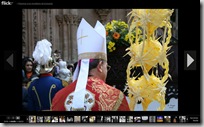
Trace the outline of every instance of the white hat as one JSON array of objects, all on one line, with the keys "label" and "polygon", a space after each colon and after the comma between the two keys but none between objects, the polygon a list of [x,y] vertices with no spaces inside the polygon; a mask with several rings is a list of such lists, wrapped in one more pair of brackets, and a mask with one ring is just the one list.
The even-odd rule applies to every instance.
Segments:
[{"label": "white hat", "polygon": [[37,43],[33,52],[33,57],[36,62],[40,65],[40,69],[39,73],[46,73],[50,72],[53,68],[54,67],[53,62],[51,55],[52,50],[51,47],[52,45],[48,40],[44,39],[42,40],[37,42]]},{"label": "white hat", "polygon": [[[78,79],[76,85],[74,93],[72,109],[78,109],[76,110],[84,109],[84,99],[86,90],[86,86],[88,77],[89,65],[89,60],[92,59],[100,59],[107,60],[106,37],[106,31],[104,26],[98,21],[97,22],[94,28],[83,18],[82,18],[77,31],[77,35],[78,55],[78,61],[81,60],[81,63],[78,62],[78,63],[73,76],[73,80],[74,82],[77,78]],[[79,68],[79,63],[80,65],[80,71]]]}]

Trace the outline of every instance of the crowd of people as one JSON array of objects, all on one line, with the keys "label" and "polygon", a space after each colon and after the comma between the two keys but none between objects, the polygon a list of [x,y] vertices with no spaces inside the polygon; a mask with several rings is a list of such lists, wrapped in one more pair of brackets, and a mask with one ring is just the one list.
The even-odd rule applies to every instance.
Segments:
[{"label": "crowd of people", "polygon": [[[68,62],[64,61],[61,57],[60,52],[56,49],[54,53],[53,54],[53,58],[47,63],[51,62],[51,64],[45,68],[44,65],[39,64],[34,58],[35,57],[24,57],[22,60],[22,108],[24,111],[31,110],[50,110],[51,103],[51,99],[54,97],[55,93],[72,82],[72,77],[74,68],[74,64],[69,64],[67,65]],[[41,95],[45,95],[46,92],[46,97]],[[54,55],[59,54],[56,56]],[[52,84],[54,83],[55,85]]]},{"label": "crowd of people", "polygon": [[78,60],[76,63],[67,65],[67,62],[61,58],[60,52],[61,51],[57,50],[53,53],[51,48],[52,44],[46,39],[38,41],[34,50],[32,57],[27,57],[23,58],[22,80],[23,96],[23,101],[22,105],[24,110],[33,111],[118,111],[116,110],[125,111],[130,111],[129,106],[124,93],[117,89],[105,83],[108,71],[111,68],[108,64],[107,58],[106,35],[105,28],[98,20],[94,28],[83,18],[82,18],[77,31]]}]

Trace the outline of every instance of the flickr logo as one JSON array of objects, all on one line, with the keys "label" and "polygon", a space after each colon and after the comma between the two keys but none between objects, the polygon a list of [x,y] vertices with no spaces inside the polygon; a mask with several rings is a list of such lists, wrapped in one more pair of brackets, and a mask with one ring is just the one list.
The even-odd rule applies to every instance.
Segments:
[{"label": "flickr logo", "polygon": [[12,5],[13,3],[14,2],[6,1],[1,1],[1,5]]}]

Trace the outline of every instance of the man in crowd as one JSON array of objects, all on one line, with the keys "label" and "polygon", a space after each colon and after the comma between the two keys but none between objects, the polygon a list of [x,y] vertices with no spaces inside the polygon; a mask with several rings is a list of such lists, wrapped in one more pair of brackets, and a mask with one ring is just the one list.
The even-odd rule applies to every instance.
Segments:
[{"label": "man in crowd", "polygon": [[57,78],[53,77],[52,71],[53,73],[54,62],[51,56],[52,49],[51,48],[51,44],[48,40],[44,39],[42,40],[37,42],[37,44],[33,53],[33,57],[35,61],[39,64],[40,68],[39,73],[40,73],[39,78],[29,82],[27,87],[28,89],[28,110],[31,111],[39,111],[50,110],[51,104],[51,102],[55,94],[61,89],[65,86],[69,84]]}]

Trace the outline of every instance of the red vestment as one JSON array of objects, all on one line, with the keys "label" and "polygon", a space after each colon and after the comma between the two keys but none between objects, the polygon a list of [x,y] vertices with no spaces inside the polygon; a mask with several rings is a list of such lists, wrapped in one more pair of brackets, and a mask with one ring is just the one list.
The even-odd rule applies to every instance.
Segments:
[{"label": "red vestment", "polygon": [[[86,112],[87,111],[130,111],[125,95],[119,90],[107,84],[102,80],[98,78],[93,77],[89,77],[87,83],[86,88],[85,101],[84,103]],[[56,94],[52,101],[52,105],[51,110],[54,111],[71,111],[73,110],[72,105],[73,97],[73,93],[75,89],[76,85],[76,81],[74,81],[74,82],[62,89],[58,92]]]}]

